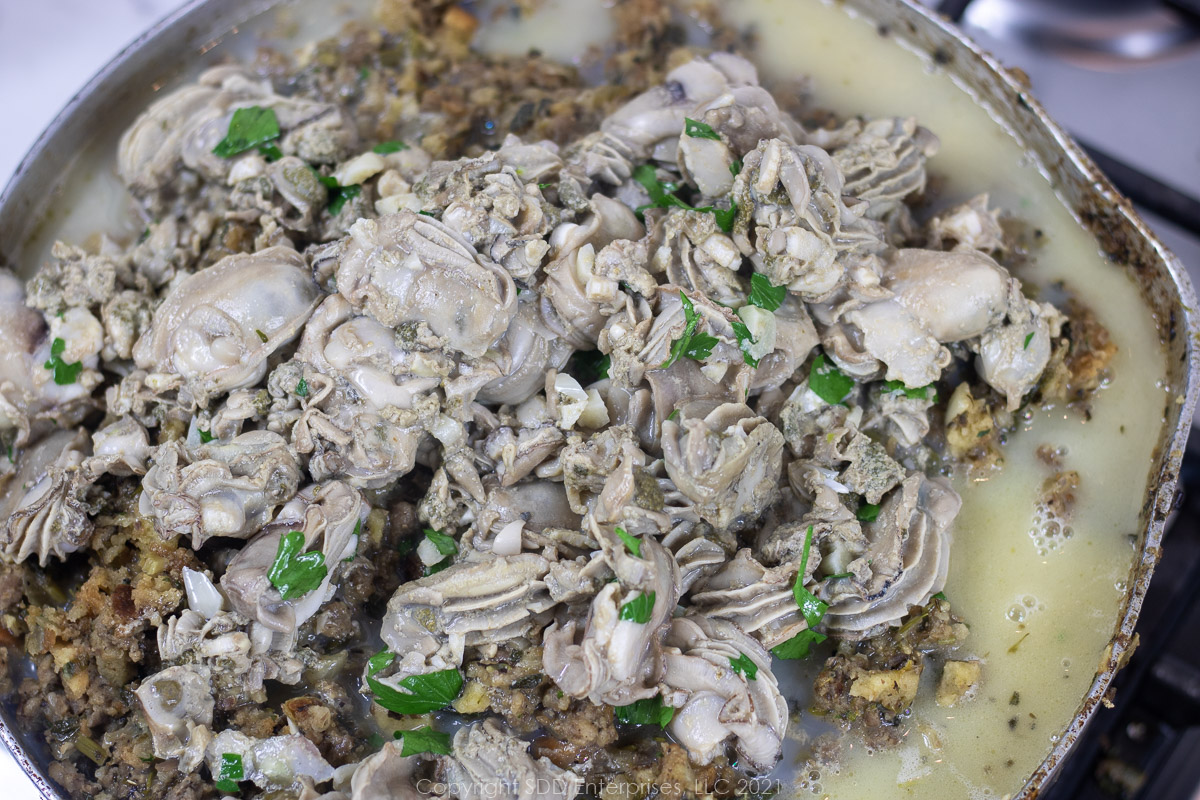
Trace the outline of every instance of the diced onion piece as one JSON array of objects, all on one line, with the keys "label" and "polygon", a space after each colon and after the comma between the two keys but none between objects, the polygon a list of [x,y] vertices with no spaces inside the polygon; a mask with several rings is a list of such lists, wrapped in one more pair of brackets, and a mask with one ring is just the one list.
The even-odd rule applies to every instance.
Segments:
[{"label": "diced onion piece", "polygon": [[557,373],[553,384],[557,395],[558,425],[564,429],[571,429],[578,421],[588,405],[589,399],[588,395],[576,379],[564,373]]},{"label": "diced onion piece", "polygon": [[498,533],[493,541],[492,548],[493,553],[497,555],[516,555],[520,553],[522,548],[522,534],[525,524],[524,520],[518,519],[505,525]]},{"label": "diced onion piece", "polygon": [[748,305],[738,309],[736,313],[745,324],[754,340],[746,348],[747,353],[755,359],[761,359],[775,350],[777,328],[774,314],[756,306]]},{"label": "diced onion piece", "polygon": [[359,185],[385,169],[387,164],[380,155],[373,152],[367,152],[353,158],[340,165],[334,172],[334,177],[341,186]]},{"label": "diced onion piece", "polygon": [[588,401],[578,421],[580,426],[592,430],[597,430],[609,424],[610,418],[607,407],[602,396],[596,388],[587,390]]},{"label": "diced onion piece", "polygon": [[431,566],[440,562],[445,558],[438,549],[434,542],[427,538],[423,538],[416,548],[416,553],[423,564],[427,566]]},{"label": "diced onion piece", "polygon": [[224,604],[224,597],[209,578],[204,573],[184,567],[182,571],[184,584],[189,608],[208,619],[215,617],[221,610]]}]

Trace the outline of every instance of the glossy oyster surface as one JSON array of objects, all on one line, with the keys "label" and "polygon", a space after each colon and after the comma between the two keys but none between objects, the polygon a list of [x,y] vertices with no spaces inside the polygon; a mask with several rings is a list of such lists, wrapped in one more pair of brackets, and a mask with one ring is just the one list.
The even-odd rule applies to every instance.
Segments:
[{"label": "glossy oyster surface", "polygon": [[[443,797],[525,800],[617,795],[654,762],[657,778],[770,774],[813,696],[784,697],[778,680],[796,659],[908,658],[894,673],[911,691],[883,722],[895,726],[916,693],[922,654],[956,655],[966,631],[943,597],[961,501],[948,476],[987,449],[982,440],[1065,379],[1083,324],[1025,292],[1017,245],[984,194],[953,208],[927,209],[938,139],[912,118],[853,119],[808,130],[761,84],[751,63],[728,51],[677,58],[645,80],[595,94],[562,129],[531,120],[564,116],[549,100],[517,108],[503,129],[467,133],[453,147],[401,87],[431,77],[372,79],[415,38],[332,93],[316,73],[331,68],[322,49],[306,54],[309,72],[281,80],[266,56],[254,69],[222,65],[153,103],[121,139],[116,170],[150,222],[136,243],[59,246],[27,286],[0,269],[0,558],[55,601],[31,614],[51,663],[73,704],[91,696],[110,705],[83,722],[125,764],[163,762],[176,798],[210,778],[224,795],[334,800]],[[275,133],[228,156],[214,151],[248,114],[272,120]],[[137,643],[78,672],[79,636]],[[513,87],[494,82],[467,95],[443,86],[447,105],[485,105]],[[58,602],[55,578],[87,563],[99,572]],[[452,87],[482,79],[460,64],[465,50],[446,61]],[[1104,383],[1103,339],[1095,338],[1091,379]],[[446,37],[466,22],[455,10],[443,18]],[[911,643],[936,622],[941,639]]]}]

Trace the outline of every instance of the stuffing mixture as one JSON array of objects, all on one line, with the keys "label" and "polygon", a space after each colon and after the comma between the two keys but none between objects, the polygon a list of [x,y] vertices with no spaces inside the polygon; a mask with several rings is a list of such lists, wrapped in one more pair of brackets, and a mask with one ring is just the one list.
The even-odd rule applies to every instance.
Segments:
[{"label": "stuffing mixture", "polygon": [[[686,46],[677,11],[650,0],[616,4],[617,45],[584,60],[593,77],[539,56],[484,57],[469,46],[480,20],[446,2],[398,0],[295,57],[273,52],[211,69],[150,105],[121,138],[116,168],[147,227],[136,241],[59,244],[27,283],[0,269],[0,675],[18,719],[50,748],[50,774],[73,798],[420,798],[726,797],[746,794],[739,779],[772,774],[797,715],[822,714],[875,747],[900,739],[919,690],[965,705],[987,672],[943,591],[960,499],[948,479],[955,469],[994,470],[1015,419],[1030,403],[1082,403],[1101,383],[1114,346],[1086,309],[1033,301],[1010,271],[1030,246],[985,198],[939,210],[925,168],[939,141],[912,118],[841,119],[761,86],[743,38],[718,32],[704,51]],[[810,692],[785,697],[775,677],[797,658],[824,663]],[[1064,472],[1046,491],[1070,504],[1079,476]]]}]

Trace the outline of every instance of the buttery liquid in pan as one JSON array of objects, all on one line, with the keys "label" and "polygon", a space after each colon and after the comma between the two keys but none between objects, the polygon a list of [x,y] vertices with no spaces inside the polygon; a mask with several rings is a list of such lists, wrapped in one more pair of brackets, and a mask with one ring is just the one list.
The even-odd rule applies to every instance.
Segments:
[{"label": "buttery liquid in pan", "polygon": [[[910,52],[867,21],[816,0],[729,0],[722,4],[728,19],[756,31],[760,47],[752,56],[766,79],[809,76],[816,101],[840,114],[914,116],[941,139],[941,150],[928,167],[945,182],[936,203],[939,209],[987,191],[994,204],[1043,231],[1043,244],[1021,276],[1027,284],[1046,285],[1060,279],[1107,324],[1119,351],[1112,365],[1113,381],[1096,398],[1089,423],[1069,410],[1042,412],[1025,421],[1005,448],[1005,469],[983,481],[955,480],[964,502],[958,522],[946,595],[972,628],[963,653],[983,659],[983,685],[975,699],[952,710],[932,703],[934,675],[927,669],[910,734],[898,749],[869,754],[859,746],[847,748],[840,771],[807,768],[808,739],[834,729],[806,712],[816,663],[777,662],[776,669],[804,734],[788,744],[777,775],[795,786],[780,795],[848,800],[885,796],[930,798],[999,797],[1017,793],[1075,715],[1115,626],[1135,548],[1138,518],[1169,395],[1165,379],[1165,356],[1150,312],[1131,279],[1101,255],[1096,241],[1079,226],[1011,136],[925,56]],[[77,244],[96,231],[136,236],[137,222],[114,212],[122,189],[112,173],[115,136],[78,168],[59,204],[25,249],[31,268],[57,237]],[[569,57],[613,30],[601,3],[550,0],[534,18],[485,28],[480,42],[488,48],[520,52],[536,45],[550,56]],[[1065,450],[1063,468],[1077,470],[1083,478],[1069,536],[1047,536],[1035,510],[1037,493],[1049,471],[1033,454],[1043,443]],[[333,33],[338,15],[321,4],[299,2],[288,9],[296,44]],[[225,44],[245,56],[248,42],[238,36]]]},{"label": "buttery liquid in pan", "polygon": [[[839,114],[914,116],[941,139],[941,151],[929,161],[930,172],[945,180],[935,206],[941,209],[988,191],[994,205],[1042,230],[1044,242],[1020,277],[1028,284],[1047,285],[1059,280],[1095,311],[1119,348],[1110,385],[1098,394],[1087,424],[1078,413],[1060,409],[1038,413],[1023,423],[1004,448],[1005,468],[978,483],[960,475],[954,483],[963,498],[945,593],[972,629],[963,652],[984,660],[983,683],[975,699],[948,710],[932,702],[937,675],[927,669],[909,735],[898,749],[868,754],[860,745],[847,750],[840,773],[807,767],[808,744],[790,741],[778,774],[794,773],[797,795],[847,800],[882,797],[983,798],[1016,794],[1073,719],[1116,625],[1136,547],[1140,512],[1166,405],[1173,400],[1165,381],[1165,359],[1154,320],[1130,277],[1103,256],[1094,238],[1082,229],[1011,135],[931,61],[880,35],[875,24],[817,0],[731,0],[721,4],[729,21],[757,32],[759,48],[752,56],[765,80],[810,76],[815,101]],[[1074,515],[1069,521],[1040,518],[1035,510],[1041,484],[1053,471],[1036,459],[1035,450],[1042,444],[1065,450],[1062,469],[1079,471],[1081,483]],[[488,45],[518,53],[536,44],[553,56],[571,52],[579,43],[554,39],[564,4],[550,4],[539,18],[489,32]],[[835,729],[806,713],[816,664],[796,670],[796,662],[776,662],[776,672],[809,737]],[[605,31],[603,14],[574,28]]]}]

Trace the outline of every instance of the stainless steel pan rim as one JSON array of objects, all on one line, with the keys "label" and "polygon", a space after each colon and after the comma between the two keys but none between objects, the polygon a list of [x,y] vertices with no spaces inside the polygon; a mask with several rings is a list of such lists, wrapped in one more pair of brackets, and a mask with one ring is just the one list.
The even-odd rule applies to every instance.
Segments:
[{"label": "stainless steel pan rim", "polygon": [[[1033,800],[1055,777],[1061,763],[1103,701],[1116,672],[1126,663],[1136,645],[1134,626],[1154,568],[1160,555],[1163,530],[1174,496],[1176,483],[1200,383],[1200,331],[1195,292],[1182,265],[1153,234],[1081,149],[1030,95],[1027,84],[970,40],[950,22],[910,0],[843,0],[843,4],[887,29],[892,35],[953,77],[1030,151],[1077,219],[1093,233],[1108,256],[1131,273],[1159,322],[1160,337],[1168,353],[1168,379],[1176,391],[1175,402],[1169,407],[1144,500],[1139,561],[1134,564],[1116,628],[1075,718],[1017,796],[1021,800]],[[46,187],[56,187],[63,165],[89,136],[89,119],[136,92],[147,94],[147,79],[160,80],[206,51],[238,25],[285,0],[192,0],[127,46],[78,92],[37,140],[0,196],[0,264],[8,262],[34,227],[47,197]],[[0,709],[0,738],[46,800],[66,800],[12,727],[9,712]]]}]

